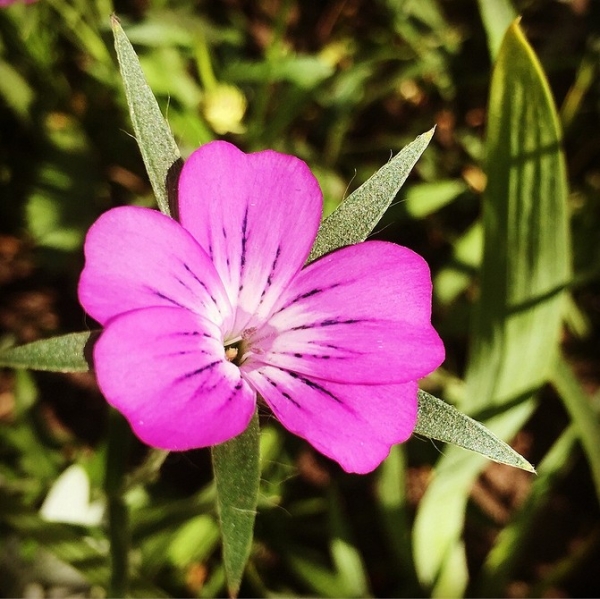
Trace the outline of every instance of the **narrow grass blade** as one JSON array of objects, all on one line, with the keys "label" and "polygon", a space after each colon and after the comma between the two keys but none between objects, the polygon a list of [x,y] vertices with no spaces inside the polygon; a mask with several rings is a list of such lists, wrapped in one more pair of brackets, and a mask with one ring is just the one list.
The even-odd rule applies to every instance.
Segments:
[{"label": "narrow grass blade", "polygon": [[500,49],[503,38],[507,29],[516,18],[517,14],[510,0],[478,0],[480,14],[486,31],[488,46],[491,58],[495,59]]},{"label": "narrow grass blade", "polygon": [[395,572],[407,596],[419,596],[421,590],[415,573],[410,538],[411,531],[410,524],[410,510],[407,498],[407,464],[404,445],[396,445],[391,448],[389,455],[377,471],[378,476],[376,485],[377,505],[382,523],[382,529],[392,554],[395,564]]},{"label": "narrow grass blade", "polygon": [[342,509],[342,501],[336,487],[332,485],[328,494],[328,509],[331,534],[330,549],[332,561],[339,578],[339,587],[341,594],[351,597],[371,597],[367,575],[367,571],[360,552],[357,548],[352,538],[351,526]]},{"label": "narrow grass blade", "polygon": [[600,502],[600,422],[597,414],[592,405],[590,400],[583,391],[572,370],[562,357],[559,357],[553,370],[551,381],[559,394],[575,428],[589,465],[597,496]]},{"label": "narrow grass blade", "polygon": [[59,336],[37,341],[0,351],[0,367],[19,368],[60,372],[85,372],[92,369],[90,348],[99,334],[97,331],[86,331]]},{"label": "narrow grass blade", "polygon": [[532,526],[536,521],[536,515],[550,498],[550,492],[554,485],[570,470],[573,461],[571,455],[577,441],[575,428],[572,424],[558,439],[539,465],[538,474],[525,501],[510,524],[502,529],[484,564],[478,585],[477,597],[497,597],[506,596],[511,574],[518,565],[527,545]]},{"label": "narrow grass blade", "polygon": [[[503,441],[512,438],[532,412],[534,392],[548,379],[558,345],[561,322],[562,291],[570,278],[570,249],[568,237],[566,174],[560,143],[561,136],[556,110],[541,66],[516,22],[509,27],[499,52],[492,79],[487,146],[487,167],[488,181],[484,201],[484,253],[481,272],[480,299],[472,329],[473,339],[467,370],[465,400],[457,408],[468,413],[499,413],[498,418],[484,423]],[[443,579],[444,585],[434,589],[433,593],[459,596],[464,593],[464,579],[446,576],[450,569],[466,571],[466,558],[460,546],[465,511],[471,486],[485,463],[478,455],[458,456],[456,448],[448,448],[438,464],[436,474],[419,508],[414,531],[416,567],[423,585],[430,586]],[[456,555],[462,555],[460,566]]]},{"label": "narrow grass blade", "polygon": [[165,214],[170,215],[169,191],[181,161],[180,154],[170,129],[163,116],[153,94],[146,81],[137,56],[122,28],[117,17],[113,15],[111,19],[117,55],[135,135],[154,191],[159,209]]},{"label": "narrow grass blade", "polygon": [[256,411],[246,431],[237,437],[212,449],[213,468],[217,492],[217,502],[223,547],[223,557],[230,597],[237,597],[244,569],[251,549],[258,496],[260,471],[259,446],[259,433],[258,416]]},{"label": "narrow grass blade", "polygon": [[[466,561],[461,541],[466,507],[473,482],[488,462],[485,456],[466,452],[460,447],[448,446],[443,449],[443,453],[432,480],[419,506],[413,529],[413,539],[415,564],[419,578],[423,586],[432,588],[431,594],[435,597],[462,596],[464,592],[464,583],[469,579]],[[531,414],[535,404],[531,399],[486,422],[486,426],[499,438],[510,438]]]},{"label": "narrow grass blade", "polygon": [[309,256],[308,263],[329,252],[341,247],[364,241],[377,224],[393,200],[419,158],[433,137],[433,129],[418,137],[401,151],[354,192],[327,218],[322,222],[314,245]]}]

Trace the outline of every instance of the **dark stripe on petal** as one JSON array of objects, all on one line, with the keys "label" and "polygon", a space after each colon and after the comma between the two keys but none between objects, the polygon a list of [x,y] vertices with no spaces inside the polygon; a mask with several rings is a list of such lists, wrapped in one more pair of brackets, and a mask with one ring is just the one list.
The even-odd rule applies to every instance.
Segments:
[{"label": "dark stripe on petal", "polygon": [[177,306],[181,308],[187,309],[187,307],[157,290],[152,290],[153,294],[158,297],[173,304],[173,305]]},{"label": "dark stripe on petal", "polygon": [[341,356],[326,354],[309,353],[291,352],[272,352],[273,355],[291,355],[296,358],[301,359],[308,358],[312,358],[326,360],[334,359],[335,360],[342,360],[349,359],[345,356]]},{"label": "dark stripe on petal", "polygon": [[[223,226],[222,229],[223,238],[225,241],[225,247],[228,247],[227,240],[227,233],[225,228]],[[230,267],[230,262],[229,253],[227,253],[226,258],[226,263],[227,267]]]},{"label": "dark stripe on petal", "polygon": [[309,379],[292,371],[288,372],[289,376],[299,381],[305,385],[327,396],[332,399],[339,404],[344,405],[344,403],[336,396],[326,389],[310,379]]},{"label": "dark stripe on petal", "polygon": [[196,275],[186,263],[183,263],[183,265],[186,270],[194,279],[206,292],[214,303],[217,304],[216,300],[209,290],[205,283]]},{"label": "dark stripe on petal", "polygon": [[273,279],[281,253],[281,246],[278,246],[277,250],[276,255],[272,264],[270,272],[267,279],[266,285],[261,294],[261,301],[272,284]]},{"label": "dark stripe on petal", "polygon": [[303,330],[340,325],[355,324],[369,321],[365,319],[327,319],[324,320],[302,325],[299,325],[290,329],[291,331],[299,330]]},{"label": "dark stripe on petal", "polygon": [[227,403],[233,400],[236,395],[242,390],[243,386],[243,381],[244,380],[240,379],[232,391],[227,399],[226,403]]},{"label": "dark stripe on petal", "polygon": [[[284,310],[297,303],[314,296],[326,291],[339,287],[343,285],[342,283],[335,283],[328,286],[320,288],[315,288],[307,292],[305,292],[295,297],[287,303],[274,314],[276,314]],[[353,282],[352,280],[347,282]]]},{"label": "dark stripe on petal", "polygon": [[303,409],[303,407],[294,399],[291,396],[287,391],[283,391],[276,382],[267,376],[263,375],[264,379],[286,399],[299,409]]},{"label": "dark stripe on petal", "polygon": [[[346,355],[352,355],[356,356],[363,355],[363,352],[349,348],[341,348],[337,345],[316,340],[308,340],[307,343],[318,347],[319,348],[323,348],[333,350],[332,353],[341,352]],[[344,358],[341,355],[340,358]]]},{"label": "dark stripe on petal", "polygon": [[240,264],[242,270],[245,266],[246,260],[246,255],[248,236],[247,238],[248,216],[248,207],[247,205],[244,215],[242,226],[241,254],[241,259]]},{"label": "dark stripe on petal", "polygon": [[177,277],[175,277],[178,282],[187,290],[191,292],[193,291],[191,289],[187,283]]},{"label": "dark stripe on petal", "polygon": [[217,365],[221,363],[221,360],[217,360],[205,365],[202,367],[184,375],[177,380],[185,380],[193,377],[213,368]]},{"label": "dark stripe on petal", "polygon": [[243,281],[244,275],[244,270],[246,262],[246,257],[248,237],[248,206],[246,206],[242,226],[241,252],[240,261],[240,275],[238,291],[240,294],[243,289],[244,285]]},{"label": "dark stripe on petal", "polygon": [[165,358],[169,358],[179,356],[196,354],[205,355],[210,355],[214,352],[196,347],[188,350],[180,350],[162,354],[156,357]]},{"label": "dark stripe on petal", "polygon": [[332,326],[340,324],[356,324],[361,322],[365,322],[365,320],[357,319],[348,319],[344,320],[338,319],[326,319],[318,324],[322,327],[327,326]]},{"label": "dark stripe on petal", "polygon": [[170,335],[173,336],[200,336],[206,338],[214,339],[214,337],[208,333],[204,332],[196,331],[178,331],[180,332],[175,332]]}]

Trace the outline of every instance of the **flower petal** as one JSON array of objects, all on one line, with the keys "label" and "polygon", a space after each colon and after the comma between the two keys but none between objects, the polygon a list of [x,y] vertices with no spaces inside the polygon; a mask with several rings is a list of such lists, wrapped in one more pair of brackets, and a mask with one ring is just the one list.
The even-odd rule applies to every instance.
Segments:
[{"label": "flower petal", "polygon": [[220,331],[216,325],[185,309],[166,307],[154,307],[129,312],[112,319],[100,337],[94,349],[94,363],[99,385],[108,402],[127,418],[137,436],[149,445],[170,450],[183,450],[214,445],[225,441],[239,434],[246,428],[254,411],[255,393],[241,377],[239,368],[226,360]]},{"label": "flower petal", "polygon": [[184,165],[179,182],[179,219],[211,257],[228,293],[231,304],[239,308],[234,329],[238,333],[247,328],[263,322],[281,291],[304,264],[316,236],[322,212],[322,195],[316,180],[304,162],[294,157],[271,151],[246,154],[227,142],[213,142],[205,145],[191,155]]},{"label": "flower petal", "polygon": [[184,307],[201,314],[220,324],[231,315],[231,308],[221,282],[210,259],[189,233],[174,220],[153,210],[139,207],[118,207],[103,214],[89,230],[85,244],[86,263],[79,282],[79,300],[86,311],[103,325],[115,315],[131,310],[153,306],[175,306]]},{"label": "flower petal", "polygon": [[367,384],[400,383],[419,379],[433,371],[444,360],[444,346],[430,322],[431,306],[431,281],[428,266],[422,258],[407,248],[384,242],[371,241],[343,248],[326,256],[306,267],[284,292],[269,321],[249,339],[254,354],[242,368],[249,370],[259,364],[268,364],[308,375],[338,382]]},{"label": "flower petal", "polygon": [[269,366],[265,366],[244,375],[270,406],[276,416],[287,429],[305,439],[319,451],[339,463],[346,472],[367,473],[376,468],[387,456],[392,445],[405,441],[411,434],[416,423],[417,411],[417,382],[385,385],[345,385],[306,377]]}]

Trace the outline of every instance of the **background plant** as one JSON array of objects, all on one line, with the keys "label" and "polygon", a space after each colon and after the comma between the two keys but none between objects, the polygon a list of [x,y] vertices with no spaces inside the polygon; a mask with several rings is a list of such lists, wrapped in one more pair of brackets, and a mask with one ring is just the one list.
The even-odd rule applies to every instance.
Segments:
[{"label": "background plant", "polygon": [[[595,594],[598,584],[590,567],[598,555],[598,496],[600,472],[596,391],[597,369],[598,185],[598,44],[594,4],[545,1],[512,5],[500,2],[330,2],[318,7],[298,2],[228,3],[155,2],[144,8],[134,3],[48,1],[1,11],[0,114],[1,201],[0,206],[0,318],[5,346],[89,327],[74,297],[84,232],[100,211],[126,202],[153,206],[154,199],[132,131],[114,55],[108,15],[116,8],[184,156],[200,144],[223,135],[248,150],[270,147],[301,156],[317,172],[330,210],[408,142],[437,123],[437,134],[376,233],[422,252],[435,270],[435,319],[448,347],[448,360],[425,387],[485,422],[539,467],[538,478],[418,438],[397,449],[372,477],[347,476],[266,419],[261,438],[261,484],[256,535],[241,594],[396,595]],[[108,413],[90,375],[61,375],[6,369],[1,376],[0,592],[13,596],[37,584],[96,592],[110,585],[107,532],[83,493],[70,525],[48,507],[59,474],[83,468],[65,488],[71,497],[89,481],[92,501],[111,502],[113,477],[127,476],[124,500],[131,516],[131,594],[211,596],[225,591],[207,452],[193,452],[148,464],[144,448],[134,444],[126,464],[120,448],[108,460]],[[514,26],[502,49],[504,33],[518,10],[523,33]]]}]

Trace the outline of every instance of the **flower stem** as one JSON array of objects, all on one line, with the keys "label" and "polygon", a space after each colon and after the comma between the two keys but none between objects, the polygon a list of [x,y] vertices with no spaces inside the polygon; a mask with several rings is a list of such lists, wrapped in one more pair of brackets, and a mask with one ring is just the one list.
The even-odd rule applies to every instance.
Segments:
[{"label": "flower stem", "polygon": [[118,598],[126,596],[128,591],[129,575],[129,551],[130,541],[128,508],[123,498],[123,486],[127,461],[131,440],[131,434],[128,424],[118,412],[111,410],[109,424],[108,446],[106,460],[106,469],[104,485],[104,489],[108,499],[109,534],[111,565],[111,578],[107,596]]}]

